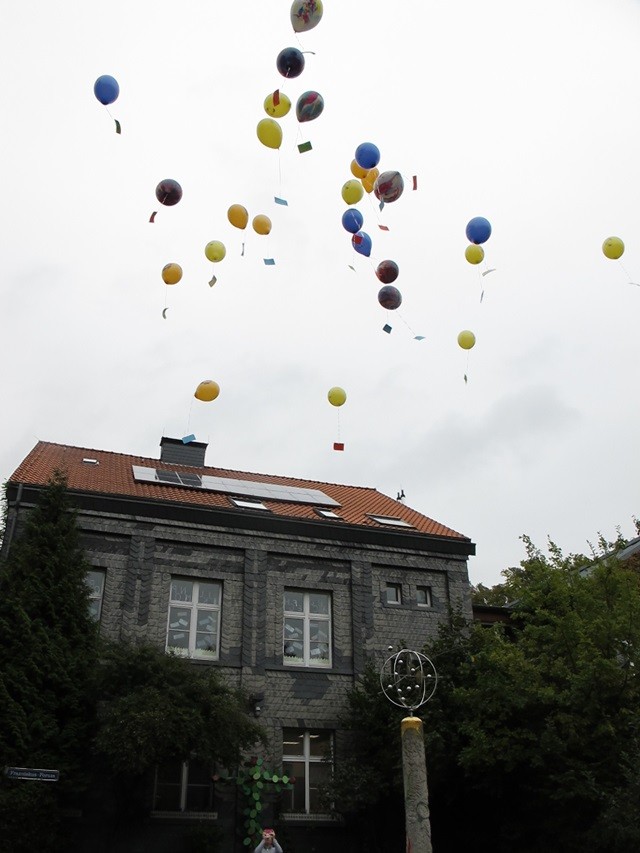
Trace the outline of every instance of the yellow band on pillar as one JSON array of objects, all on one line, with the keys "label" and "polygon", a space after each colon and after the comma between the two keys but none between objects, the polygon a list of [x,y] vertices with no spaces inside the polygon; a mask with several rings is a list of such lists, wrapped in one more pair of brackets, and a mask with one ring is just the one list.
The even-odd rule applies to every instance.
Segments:
[{"label": "yellow band on pillar", "polygon": [[421,718],[415,717],[411,717],[407,717],[402,719],[401,724],[401,734],[408,730],[422,731],[422,722]]}]

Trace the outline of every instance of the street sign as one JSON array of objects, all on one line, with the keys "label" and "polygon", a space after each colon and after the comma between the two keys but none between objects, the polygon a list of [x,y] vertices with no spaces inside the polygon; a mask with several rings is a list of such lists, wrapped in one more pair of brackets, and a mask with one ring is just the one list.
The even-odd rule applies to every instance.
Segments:
[{"label": "street sign", "polygon": [[10,767],[5,767],[4,773],[9,779],[31,780],[51,782],[55,782],[59,780],[59,771],[55,770],[32,768]]}]

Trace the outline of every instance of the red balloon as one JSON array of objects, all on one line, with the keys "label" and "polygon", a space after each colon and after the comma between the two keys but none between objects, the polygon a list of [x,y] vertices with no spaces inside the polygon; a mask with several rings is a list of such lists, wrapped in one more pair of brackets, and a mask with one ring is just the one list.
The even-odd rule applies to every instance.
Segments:
[{"label": "red balloon", "polygon": [[399,267],[393,260],[382,260],[376,269],[376,275],[383,284],[390,284],[396,280],[399,274]]},{"label": "red balloon", "polygon": [[182,197],[182,188],[178,182],[172,179],[164,179],[156,186],[156,197],[159,202],[167,206],[172,206],[178,203]]},{"label": "red balloon", "polygon": [[402,302],[402,297],[400,291],[395,287],[391,285],[386,285],[378,292],[378,300],[381,306],[389,310],[394,310],[398,308]]}]

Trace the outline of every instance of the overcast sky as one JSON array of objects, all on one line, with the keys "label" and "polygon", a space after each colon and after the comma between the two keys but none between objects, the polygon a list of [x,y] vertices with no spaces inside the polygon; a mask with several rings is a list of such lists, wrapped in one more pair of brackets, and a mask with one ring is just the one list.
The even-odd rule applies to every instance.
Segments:
[{"label": "overcast sky", "polygon": [[[638,512],[638,331],[640,284],[640,166],[638,126],[640,3],[635,0],[584,0],[405,2],[326,0],[320,25],[297,36],[290,24],[288,0],[57,2],[3,0],[0,103],[3,203],[1,207],[3,388],[0,476],[6,480],[38,439],[158,458],[161,435],[208,442],[207,465],[373,487],[393,497],[402,489],[410,506],[470,537],[478,548],[468,565],[472,582],[493,585],[524,557],[522,533],[544,548],[548,535],[567,552],[586,552],[598,534],[634,536],[633,518]],[[373,194],[357,203],[373,245],[370,258],[355,252],[340,219],[347,207],[341,195],[357,145],[366,141],[379,146],[381,171],[398,170],[405,178],[405,193],[381,211]],[[295,108],[280,121],[284,137],[279,151],[265,147],[255,133],[267,94],[279,89]],[[378,304],[377,263],[395,259],[403,305],[389,312]],[[465,261],[466,223],[482,215],[493,225],[481,266]],[[226,217],[232,203],[272,218],[269,237],[233,227]],[[276,56],[289,45],[305,51],[305,71],[295,79],[284,79],[276,69]],[[321,117],[299,125],[295,102],[307,90],[319,91],[326,103]],[[103,73],[117,78],[121,96],[107,108],[94,98],[93,83]],[[165,177],[179,181],[184,197],[174,208],[157,204],[155,186]],[[211,404],[193,399],[195,388],[205,378],[219,382],[221,395]],[[608,236],[619,236],[627,247],[620,261],[604,258],[601,245]],[[182,282],[167,288],[160,273],[170,261],[183,266]],[[227,257],[214,265],[203,254],[210,240],[224,242]],[[326,400],[331,386],[344,387],[348,400],[339,410]],[[458,347],[457,334],[472,329],[478,342],[470,352]]]}]

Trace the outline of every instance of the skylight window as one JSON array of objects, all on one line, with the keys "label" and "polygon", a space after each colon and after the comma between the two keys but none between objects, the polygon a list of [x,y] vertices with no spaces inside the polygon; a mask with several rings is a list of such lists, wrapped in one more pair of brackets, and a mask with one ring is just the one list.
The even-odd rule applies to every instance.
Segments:
[{"label": "skylight window", "polygon": [[82,462],[86,464],[98,465],[99,464],[97,459],[93,458],[92,458],[87,457],[83,458]]},{"label": "skylight window", "polygon": [[326,518],[335,519],[343,521],[344,519],[339,515],[332,510],[328,509],[319,508],[315,507],[315,512],[322,517]]},{"label": "skylight window", "polygon": [[415,529],[413,525],[406,521],[398,517],[385,516],[379,515],[369,515],[369,518],[382,525],[389,526],[407,527],[410,528]]},{"label": "skylight window", "polygon": [[263,510],[270,511],[268,507],[264,505],[261,501],[231,497],[230,499],[236,507],[242,508],[258,510]]}]

